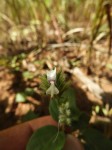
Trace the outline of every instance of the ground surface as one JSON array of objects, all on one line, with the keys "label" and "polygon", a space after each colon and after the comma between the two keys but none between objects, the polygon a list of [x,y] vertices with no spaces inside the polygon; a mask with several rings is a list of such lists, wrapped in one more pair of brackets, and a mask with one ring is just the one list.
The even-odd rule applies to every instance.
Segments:
[{"label": "ground surface", "polygon": [[[108,40],[103,39],[95,43],[92,53],[91,59],[87,59],[88,47],[89,43],[87,38],[85,37],[81,43],[73,42],[68,41],[68,42],[57,43],[47,44],[46,47],[33,51],[28,50],[26,57],[21,60],[17,59],[15,64],[16,67],[8,66],[8,67],[1,65],[0,70],[0,129],[3,129],[21,122],[21,117],[26,114],[30,110],[34,111],[41,116],[43,115],[47,115],[47,112],[42,104],[42,97],[40,96],[40,92],[39,85],[40,81],[39,77],[48,70],[56,66],[58,71],[61,67],[63,71],[66,74],[67,80],[71,80],[72,85],[76,94],[77,103],[80,108],[85,111],[90,112],[92,105],[99,104],[99,98],[95,96],[94,92],[89,91],[85,84],[84,84],[75,76],[69,71],[76,67],[78,67],[84,74],[84,75],[92,81],[98,84],[109,97],[110,104],[112,99],[112,60],[111,56],[108,56]],[[35,91],[33,95],[27,96],[26,101],[22,103],[18,103],[15,101],[17,93],[25,90],[26,87],[30,87]],[[14,69],[19,66],[19,71],[14,71],[17,69]],[[3,57],[3,51],[1,50],[2,55]],[[7,56],[7,51],[5,55]],[[26,53],[26,51],[23,52]]]}]

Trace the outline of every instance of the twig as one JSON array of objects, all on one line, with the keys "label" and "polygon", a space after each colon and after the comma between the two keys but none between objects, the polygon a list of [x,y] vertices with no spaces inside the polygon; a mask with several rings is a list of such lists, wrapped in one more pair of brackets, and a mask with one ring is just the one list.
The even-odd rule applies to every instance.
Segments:
[{"label": "twig", "polygon": [[111,122],[110,118],[106,117],[103,117],[95,115],[96,116],[92,116],[90,120],[90,123],[94,124],[95,123],[107,123],[105,124],[109,123],[107,124],[111,123]]},{"label": "twig", "polygon": [[27,100],[34,104],[39,106],[40,105],[42,104],[37,100],[30,96],[27,96]]},{"label": "twig", "polygon": [[63,43],[53,44],[49,44],[50,49],[51,48],[55,48],[53,49],[57,48],[68,47],[74,47],[79,46],[81,45],[77,43],[73,43],[65,42],[67,43]]},{"label": "twig", "polygon": [[84,32],[84,28],[76,28],[72,29],[67,32],[63,35],[63,39],[64,38],[67,36],[75,33]]}]

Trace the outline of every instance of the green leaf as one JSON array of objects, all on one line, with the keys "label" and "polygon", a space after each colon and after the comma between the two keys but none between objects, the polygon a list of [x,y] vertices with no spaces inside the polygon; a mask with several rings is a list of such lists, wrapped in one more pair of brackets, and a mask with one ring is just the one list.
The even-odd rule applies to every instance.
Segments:
[{"label": "green leaf", "polygon": [[47,77],[48,76],[44,75],[40,77],[41,82],[40,87],[46,94],[46,90],[50,87],[50,83],[48,82]]},{"label": "green leaf", "polygon": [[30,96],[34,94],[34,89],[32,88],[27,87],[25,90],[25,94]]},{"label": "green leaf", "polygon": [[75,119],[76,121],[79,117],[81,113],[76,104],[76,101],[75,92],[73,88],[69,88],[62,94],[62,98],[69,102],[70,106],[70,109],[72,113],[74,121]]},{"label": "green leaf", "polygon": [[24,71],[22,74],[25,79],[32,79],[34,76],[34,74],[28,71]]},{"label": "green leaf", "polygon": [[103,134],[96,130],[91,128],[89,128],[87,129],[82,132],[84,141],[85,141],[85,149],[88,150],[107,150],[105,149],[109,150],[112,150],[112,141],[106,138]]},{"label": "green leaf", "polygon": [[69,87],[70,83],[66,81],[66,79],[64,74],[61,69],[57,74],[56,79],[56,86],[58,89],[59,90],[59,94],[61,94]]},{"label": "green leaf", "polygon": [[26,100],[26,94],[21,92],[22,93],[18,93],[17,92],[15,101],[18,102],[25,102]]},{"label": "green leaf", "polygon": [[62,97],[66,99],[70,102],[70,106],[73,108],[77,108],[76,103],[76,101],[75,92],[73,88],[68,88],[62,95]]},{"label": "green leaf", "polygon": [[90,118],[85,112],[81,112],[81,114],[78,121],[76,120],[75,119],[72,123],[72,127],[73,131],[78,129],[79,130],[85,130],[88,126]]},{"label": "green leaf", "polygon": [[58,122],[58,118],[59,114],[58,107],[59,107],[58,104],[58,100],[55,98],[53,98],[50,102],[49,106],[49,110],[50,114],[53,118],[55,120]]},{"label": "green leaf", "polygon": [[58,128],[53,126],[49,126],[51,125],[47,126],[46,126],[39,129],[35,132],[34,133],[30,139],[27,146],[26,150],[62,150],[64,146],[65,142],[65,136],[64,132],[60,131],[58,133]]}]

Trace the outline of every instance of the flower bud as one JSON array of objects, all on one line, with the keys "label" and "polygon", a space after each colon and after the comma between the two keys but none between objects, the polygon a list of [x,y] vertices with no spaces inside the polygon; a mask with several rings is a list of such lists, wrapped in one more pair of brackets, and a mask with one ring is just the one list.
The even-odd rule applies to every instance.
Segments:
[{"label": "flower bud", "polygon": [[65,122],[66,119],[64,115],[60,115],[59,118],[59,119],[61,123]]},{"label": "flower bud", "polygon": [[48,72],[47,75],[47,79],[49,82],[57,80],[56,79],[56,67],[55,69]]},{"label": "flower bud", "polygon": [[71,120],[70,115],[71,117],[71,111],[69,107],[70,107],[69,102],[65,102],[67,103],[62,103],[59,107],[59,121],[60,125],[66,125],[70,126],[71,124]]},{"label": "flower bud", "polygon": [[65,104],[65,108],[68,109],[70,107],[69,102],[66,102]]},{"label": "flower bud", "polygon": [[71,125],[71,119],[70,118],[66,118],[66,123],[67,125]]},{"label": "flower bud", "polygon": [[71,112],[69,108],[67,111],[66,109],[66,115],[69,116],[71,115]]}]

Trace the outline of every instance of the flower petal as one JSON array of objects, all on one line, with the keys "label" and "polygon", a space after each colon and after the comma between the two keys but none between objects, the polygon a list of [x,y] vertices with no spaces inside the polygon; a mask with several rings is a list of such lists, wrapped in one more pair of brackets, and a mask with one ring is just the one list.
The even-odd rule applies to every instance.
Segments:
[{"label": "flower petal", "polygon": [[56,87],[54,83],[55,82],[51,82],[51,84],[49,88],[47,89],[46,94],[47,94],[51,95],[51,99],[55,94],[56,96],[59,92],[59,91]]},{"label": "flower petal", "polygon": [[56,79],[56,67],[55,69],[50,71],[47,73],[47,77],[48,81],[55,81]]}]

